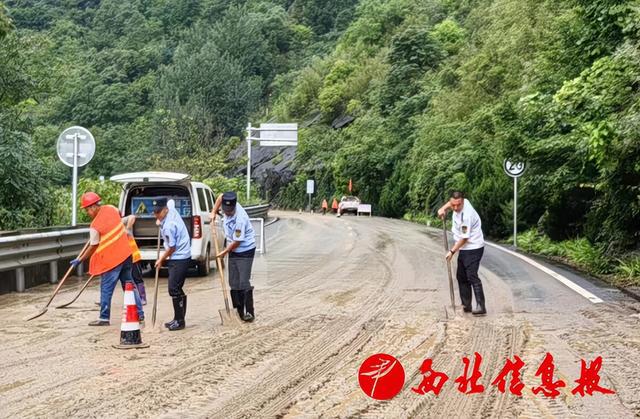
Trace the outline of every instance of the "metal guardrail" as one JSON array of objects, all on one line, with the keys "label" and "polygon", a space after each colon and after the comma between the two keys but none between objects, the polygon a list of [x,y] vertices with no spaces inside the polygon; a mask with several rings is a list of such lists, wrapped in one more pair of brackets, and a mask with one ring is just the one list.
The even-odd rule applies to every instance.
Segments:
[{"label": "metal guardrail", "polygon": [[14,269],[45,263],[56,260],[75,256],[86,242],[88,237],[89,231],[88,227],[78,229],[47,232],[5,237],[0,237],[0,271],[4,271]]},{"label": "metal guardrail", "polygon": [[58,226],[38,228],[30,228],[20,229],[8,231],[4,231],[0,232],[0,238],[23,235],[52,232],[56,232],[64,230],[68,230],[85,229],[89,227],[89,224],[80,224],[74,227],[70,226]]},{"label": "metal guardrail", "polygon": [[16,270],[15,278],[16,282],[15,289],[19,292],[25,291],[25,280],[24,271],[25,267],[49,263],[50,280],[51,284],[57,282],[57,261],[66,258],[72,258],[78,254],[87,240],[89,233],[89,228],[78,228],[69,230],[53,231],[0,237],[0,271]]},{"label": "metal guardrail", "polygon": [[[79,252],[88,239],[89,231],[88,225],[74,227],[53,227],[37,229],[28,229],[4,232],[0,236],[0,272],[16,270],[16,290],[21,293],[25,288],[24,267],[49,263],[50,269],[50,283],[57,283],[57,262],[62,259],[75,257]],[[266,219],[270,205],[265,203],[264,205],[250,206],[245,208],[250,218]]]},{"label": "metal guardrail", "polygon": [[245,207],[245,210],[250,218],[261,218],[266,219],[270,205],[271,204],[265,204],[261,205],[251,206]]}]

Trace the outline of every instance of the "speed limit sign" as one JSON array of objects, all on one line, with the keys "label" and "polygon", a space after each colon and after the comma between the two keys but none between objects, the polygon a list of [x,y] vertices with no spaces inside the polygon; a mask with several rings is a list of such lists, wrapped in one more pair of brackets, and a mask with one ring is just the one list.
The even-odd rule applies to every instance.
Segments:
[{"label": "speed limit sign", "polygon": [[513,239],[514,247],[517,247],[517,212],[518,182],[518,178],[525,172],[526,168],[526,164],[522,161],[518,161],[514,159],[504,159],[503,164],[503,169],[507,175],[513,178],[514,184],[513,212]]},{"label": "speed limit sign", "polygon": [[516,161],[508,159],[505,159],[503,163],[503,168],[506,174],[511,177],[516,178],[521,176],[525,172],[526,168],[526,164],[521,161]]}]

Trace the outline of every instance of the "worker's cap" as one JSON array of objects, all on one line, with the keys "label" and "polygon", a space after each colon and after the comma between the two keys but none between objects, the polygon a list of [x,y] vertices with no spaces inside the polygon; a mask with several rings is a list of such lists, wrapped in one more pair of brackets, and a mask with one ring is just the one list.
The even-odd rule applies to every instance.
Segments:
[{"label": "worker's cap", "polygon": [[237,201],[237,196],[235,192],[231,191],[227,192],[224,192],[222,198],[222,209],[227,212],[232,211],[235,209]]},{"label": "worker's cap", "polygon": [[167,199],[164,198],[161,198],[153,200],[153,213],[157,213],[161,211],[166,207],[167,207]]}]

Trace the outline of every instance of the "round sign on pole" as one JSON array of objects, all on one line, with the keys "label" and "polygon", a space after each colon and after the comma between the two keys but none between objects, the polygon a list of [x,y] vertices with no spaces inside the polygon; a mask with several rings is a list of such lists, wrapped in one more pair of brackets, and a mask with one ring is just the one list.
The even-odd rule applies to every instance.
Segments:
[{"label": "round sign on pole", "polygon": [[73,126],[63,131],[59,136],[56,147],[58,156],[63,163],[70,167],[74,167],[74,148],[77,139],[77,166],[81,167],[89,163],[95,153],[95,140],[92,134],[85,128],[77,126]]},{"label": "round sign on pole", "polygon": [[516,178],[521,176],[525,172],[526,168],[526,163],[519,161],[514,161],[509,159],[505,159],[503,163],[503,168],[506,174],[511,177]]}]

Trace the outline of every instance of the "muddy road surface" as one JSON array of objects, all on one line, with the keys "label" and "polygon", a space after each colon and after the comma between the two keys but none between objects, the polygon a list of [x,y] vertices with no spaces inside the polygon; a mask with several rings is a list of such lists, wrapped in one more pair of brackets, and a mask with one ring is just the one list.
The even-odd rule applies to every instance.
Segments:
[{"label": "muddy road surface", "polygon": [[[628,418],[640,415],[640,304],[615,290],[552,267],[604,301],[596,304],[536,268],[496,248],[487,247],[480,272],[484,284],[489,315],[480,318],[444,310],[450,299],[440,232],[402,221],[370,217],[303,215],[282,212],[279,221],[267,227],[267,254],[255,258],[253,275],[257,321],[232,328],[221,325],[218,310],[224,306],[215,270],[209,277],[189,277],[185,288],[189,298],[186,330],[169,333],[161,324],[173,315],[164,277],[161,283],[157,326],[150,326],[151,305],[145,306],[148,320],[141,334],[149,349],[121,351],[111,347],[118,342],[123,293],[117,288],[112,305],[112,324],[108,327],[89,327],[86,323],[97,318],[97,280],[70,309],[50,309],[46,315],[27,323],[23,320],[45,304],[54,286],[41,286],[20,294],[0,295],[0,417],[142,417],[331,417],[536,418],[543,417]],[[368,397],[358,385],[358,370],[365,359],[380,352],[395,356],[405,369],[404,388],[392,400],[380,401]],[[581,358],[588,362],[602,356],[599,385],[616,394],[572,395],[581,374]],[[509,358],[517,356],[525,363],[520,378],[525,385],[519,397],[492,384]],[[462,358],[476,352],[482,356],[478,383],[485,386],[480,394],[462,394],[454,380],[465,372]],[[553,381],[563,380],[566,384],[555,399],[531,392],[542,380],[536,372],[547,352],[554,357]],[[414,393],[424,377],[418,369],[426,358],[433,359],[433,368],[449,376],[439,395]],[[72,279],[52,305],[68,302],[81,284],[81,279]],[[147,293],[153,295],[153,278],[146,278]]]}]

